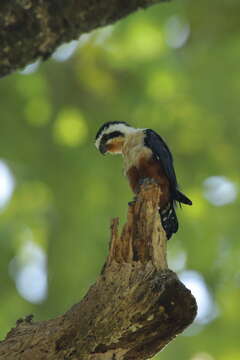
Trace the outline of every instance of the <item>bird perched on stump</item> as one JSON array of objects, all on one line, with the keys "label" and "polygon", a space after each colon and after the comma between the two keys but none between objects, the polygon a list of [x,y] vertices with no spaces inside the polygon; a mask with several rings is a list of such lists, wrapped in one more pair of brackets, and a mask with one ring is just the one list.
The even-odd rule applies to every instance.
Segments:
[{"label": "bird perched on stump", "polygon": [[192,205],[192,201],[179,190],[173,163],[173,157],[168,147],[163,138],[151,129],[134,128],[125,122],[112,121],[106,123],[101,126],[96,135],[95,145],[99,151],[103,154],[107,153],[112,154],[122,154],[124,163],[124,170],[125,174],[128,178],[131,188],[136,195],[139,191],[140,185],[146,181],[146,179],[160,184],[162,192],[159,205],[159,211],[163,227],[166,233],[167,239],[171,238],[172,234],[177,232],[178,228],[178,221],[175,210],[176,203]]}]

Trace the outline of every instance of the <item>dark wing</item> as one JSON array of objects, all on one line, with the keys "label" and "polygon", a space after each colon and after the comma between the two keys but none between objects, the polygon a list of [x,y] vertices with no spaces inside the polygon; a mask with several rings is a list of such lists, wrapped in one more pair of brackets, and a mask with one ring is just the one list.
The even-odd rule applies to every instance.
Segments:
[{"label": "dark wing", "polygon": [[178,201],[179,203],[183,203],[188,205],[192,205],[192,201],[186,196],[178,190],[178,186],[175,172],[173,164],[173,158],[171,153],[167,145],[163,139],[157,133],[150,129],[145,129],[145,145],[151,149],[153,154],[153,158],[157,161],[159,161],[169,181],[172,200]]},{"label": "dark wing", "polygon": [[172,196],[172,200],[174,200],[187,205],[192,205],[192,201],[188,197],[178,190],[178,185],[176,176],[175,171],[173,165],[173,158],[171,152],[168,147],[164,140],[154,131],[150,129],[144,130],[145,134],[145,143],[144,145],[148,147],[152,150],[153,156],[155,160],[159,161],[164,171],[167,176],[169,181],[171,194]]},{"label": "dark wing", "polygon": [[145,146],[149,147],[152,151],[154,159],[155,160],[160,162],[163,169],[165,173],[168,178],[170,185],[171,192],[175,193],[177,190],[178,184],[177,186],[177,181],[175,172],[173,164],[173,158],[171,153],[167,145],[161,137],[161,136],[157,134],[157,133],[150,129],[146,129],[145,132]]}]

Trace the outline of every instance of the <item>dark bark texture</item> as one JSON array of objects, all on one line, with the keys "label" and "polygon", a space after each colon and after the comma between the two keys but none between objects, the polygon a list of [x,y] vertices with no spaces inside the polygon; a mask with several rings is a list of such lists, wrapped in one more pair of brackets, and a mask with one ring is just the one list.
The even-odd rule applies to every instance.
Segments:
[{"label": "dark bark texture", "polygon": [[0,76],[6,75],[17,69],[21,68],[39,58],[47,59],[60,44],[78,38],[80,34],[85,33],[97,28],[111,24],[137,10],[146,8],[152,5],[167,0],[93,0],[89,1],[85,0],[1,0],[0,7]]},{"label": "dark bark texture", "polygon": [[153,184],[143,186],[136,202],[129,205],[128,218],[120,236],[118,232],[118,219],[113,220],[111,230],[111,238],[109,254],[100,276],[81,302],[73,307],[63,315],[51,320],[34,323],[30,317],[17,322],[17,326],[8,333],[6,339],[0,343],[0,360],[7,360],[68,360],[141,360],[148,359],[159,351],[178,334],[182,332],[194,319],[197,309],[196,302],[190,291],[180,282],[175,273],[168,269],[166,258],[166,236],[161,224],[158,209],[160,190],[158,186]]}]

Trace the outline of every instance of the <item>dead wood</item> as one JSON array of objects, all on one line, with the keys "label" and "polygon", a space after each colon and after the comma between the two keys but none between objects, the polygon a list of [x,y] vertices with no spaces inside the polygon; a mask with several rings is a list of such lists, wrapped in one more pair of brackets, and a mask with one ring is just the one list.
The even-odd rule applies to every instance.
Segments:
[{"label": "dead wood", "polygon": [[127,221],[120,236],[118,232],[118,219],[114,219],[111,226],[111,239],[109,253],[101,274],[81,302],[75,305],[63,315],[51,320],[33,323],[31,318],[18,322],[17,326],[8,333],[6,339],[0,343],[0,360],[6,360],[49,360],[64,360],[71,359],[78,360],[141,360],[150,358],[186,328],[193,320],[196,314],[196,302],[190,291],[180,282],[175,273],[168,269],[166,257],[166,235],[161,225],[158,210],[160,191],[158,185],[152,185],[143,186],[136,201],[129,206]]}]

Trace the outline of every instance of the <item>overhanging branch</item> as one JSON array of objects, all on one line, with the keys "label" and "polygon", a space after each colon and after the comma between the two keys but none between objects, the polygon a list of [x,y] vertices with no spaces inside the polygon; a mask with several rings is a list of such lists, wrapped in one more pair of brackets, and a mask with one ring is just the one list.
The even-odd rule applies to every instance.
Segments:
[{"label": "overhanging branch", "polygon": [[43,322],[33,323],[28,319],[19,323],[16,328],[11,330],[4,341],[0,343],[0,360],[26,360],[30,359],[59,360],[67,359],[94,360],[141,360],[148,359],[159,351],[178,334],[184,330],[193,320],[196,314],[196,303],[194,298],[173,272],[167,268],[166,253],[166,237],[161,225],[158,209],[160,190],[157,185],[143,186],[136,202],[129,206],[128,218],[120,236],[118,232],[118,222],[115,218],[112,224],[111,239],[108,258],[100,276],[81,302],[72,307],[68,312],[58,318]]},{"label": "overhanging branch", "polygon": [[77,38],[83,33],[89,32],[94,29],[111,24],[133,12],[139,9],[148,7],[152,5],[167,0],[94,0],[90,1],[78,0],[1,0],[0,9],[0,76],[6,75],[17,69],[35,61],[36,59],[41,58],[45,59],[49,57],[58,46],[63,43]]}]

